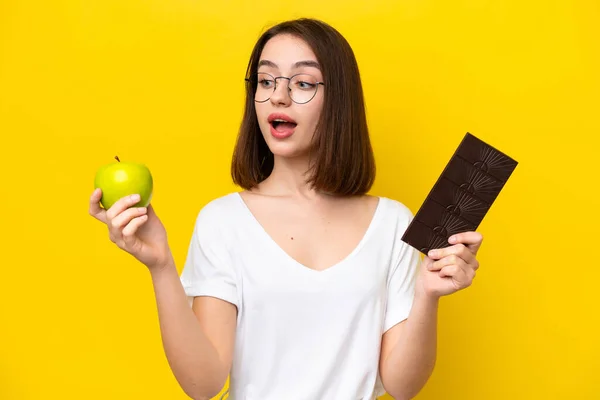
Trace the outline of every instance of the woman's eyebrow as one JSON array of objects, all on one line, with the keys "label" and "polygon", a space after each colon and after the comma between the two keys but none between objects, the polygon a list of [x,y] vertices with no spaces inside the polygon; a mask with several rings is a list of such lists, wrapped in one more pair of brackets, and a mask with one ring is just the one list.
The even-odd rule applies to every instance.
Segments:
[{"label": "woman's eyebrow", "polygon": [[300,61],[295,63],[293,66],[295,68],[303,67],[304,66],[309,67],[313,67],[319,69],[320,69],[320,66],[318,62],[317,61],[309,60],[303,60],[305,61]]},{"label": "woman's eyebrow", "polygon": [[278,68],[277,64],[274,63],[274,62],[267,60],[263,60],[265,59],[261,60],[260,60],[258,64],[258,67],[265,66],[274,68]]},{"label": "woman's eyebrow", "polygon": [[[313,60],[302,60],[304,61],[299,61],[293,64],[293,68],[306,67],[313,67],[319,69],[320,69],[320,66],[318,62]],[[269,60],[264,59],[259,61],[258,66],[258,67],[265,66],[274,68],[278,68],[277,64]]]}]

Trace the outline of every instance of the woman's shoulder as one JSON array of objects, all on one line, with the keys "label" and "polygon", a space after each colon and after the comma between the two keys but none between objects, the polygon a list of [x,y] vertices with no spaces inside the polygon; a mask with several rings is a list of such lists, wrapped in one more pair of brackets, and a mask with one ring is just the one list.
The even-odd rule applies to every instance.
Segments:
[{"label": "woman's shoulder", "polygon": [[237,206],[239,201],[239,192],[231,192],[210,200],[201,207],[200,212],[207,213],[214,213],[225,212],[230,211],[231,208]]},{"label": "woman's shoulder", "polygon": [[239,220],[240,206],[239,192],[232,192],[212,199],[200,206],[199,210],[197,213],[196,224],[224,225],[231,221]]},{"label": "woman's shoulder", "polygon": [[414,215],[412,211],[406,204],[399,200],[393,198],[382,196],[378,196],[380,200],[383,204],[385,212],[393,215],[401,220],[408,222],[413,219]]}]

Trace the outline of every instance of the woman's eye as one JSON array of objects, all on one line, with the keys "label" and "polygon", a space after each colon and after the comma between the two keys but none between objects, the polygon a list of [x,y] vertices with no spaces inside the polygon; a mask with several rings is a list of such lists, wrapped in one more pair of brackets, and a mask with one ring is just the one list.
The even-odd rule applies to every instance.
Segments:
[{"label": "woman's eye", "polygon": [[265,88],[268,88],[272,86],[273,82],[272,80],[262,79],[258,81],[259,85]]},{"label": "woman's eye", "polygon": [[316,86],[315,84],[311,82],[301,81],[297,81],[296,84],[296,86],[300,89],[306,90],[307,89],[312,89]]}]

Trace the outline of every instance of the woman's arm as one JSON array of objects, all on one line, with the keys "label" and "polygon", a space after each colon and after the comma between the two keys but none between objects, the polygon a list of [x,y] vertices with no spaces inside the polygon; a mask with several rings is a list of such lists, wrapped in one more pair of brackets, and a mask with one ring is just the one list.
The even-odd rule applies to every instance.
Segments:
[{"label": "woman's arm", "polygon": [[232,304],[214,297],[196,297],[191,308],[174,264],[173,261],[163,267],[150,270],[154,287],[163,345],[167,359],[175,377],[186,394],[196,400],[210,399],[217,395],[224,385],[230,371],[233,353],[237,308]]},{"label": "woman's arm", "polygon": [[191,307],[177,271],[168,242],[166,230],[151,205],[147,207],[136,207],[140,195],[124,196],[107,210],[99,206],[103,191],[96,189],[89,198],[89,214],[106,225],[109,231],[109,237],[118,247],[132,255],[146,266],[150,272],[158,308],[158,314],[164,350],[171,368],[182,389],[191,397],[196,400],[210,399],[218,393],[224,385],[232,363],[237,307],[231,303],[212,297],[196,297]]},{"label": "woman's arm", "polygon": [[382,381],[387,392],[396,400],[407,400],[413,398],[423,387],[433,371],[436,359],[437,339],[437,323],[438,299],[424,294],[417,294],[412,308],[408,318],[390,329],[383,335],[380,365],[380,370]]},{"label": "woman's arm", "polygon": [[479,265],[476,256],[483,239],[482,235],[476,232],[466,232],[452,236],[449,240],[451,246],[431,251],[421,265],[415,287],[415,293],[412,307],[407,319],[391,328],[383,335],[380,362],[380,372],[383,384],[387,392],[397,400],[407,400],[413,398],[423,387],[431,375],[435,365],[437,349],[437,323],[439,299],[471,285]]}]

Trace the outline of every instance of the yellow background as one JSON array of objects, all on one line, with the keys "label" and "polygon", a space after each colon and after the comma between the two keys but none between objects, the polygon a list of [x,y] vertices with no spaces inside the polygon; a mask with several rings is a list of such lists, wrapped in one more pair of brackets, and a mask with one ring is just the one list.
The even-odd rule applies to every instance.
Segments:
[{"label": "yellow background", "polygon": [[44,1],[0,0],[0,263],[0,399],[185,399],[163,357],[151,283],[146,269],[110,242],[105,228],[86,214],[96,168],[119,158],[147,163],[155,176],[154,206],[166,225],[179,269],[183,263],[196,214],[207,201],[234,190],[229,177],[230,157],[242,110],[244,72],[251,48],[264,28],[284,19],[302,16],[320,17],[337,27],[351,43],[360,63],[379,173],[373,193],[401,200],[415,212],[465,133],[470,131],[518,160],[520,164],[479,229],[486,237],[479,257],[482,267],[472,287],[442,300],[440,316],[438,365],[419,400],[600,399],[600,362],[598,294],[598,137],[600,133],[600,6],[597,0],[549,1],[315,1],[65,0]]}]

